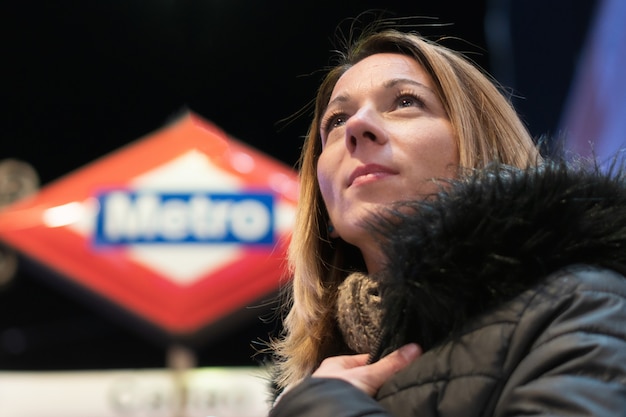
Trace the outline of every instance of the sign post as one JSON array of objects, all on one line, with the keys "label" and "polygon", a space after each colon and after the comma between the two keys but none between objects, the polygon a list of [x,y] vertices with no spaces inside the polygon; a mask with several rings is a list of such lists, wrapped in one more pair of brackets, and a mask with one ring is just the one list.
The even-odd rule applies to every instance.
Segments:
[{"label": "sign post", "polygon": [[236,326],[236,318],[262,299],[276,292],[286,276],[285,257],[297,198],[298,180],[293,169],[230,137],[211,123],[192,113],[187,113],[171,124],[44,187],[36,194],[8,206],[0,211],[0,240],[46,271],[45,278],[52,278],[84,297],[97,300],[139,325],[140,330],[155,330],[173,342],[184,344],[204,333],[217,334],[225,326]]}]

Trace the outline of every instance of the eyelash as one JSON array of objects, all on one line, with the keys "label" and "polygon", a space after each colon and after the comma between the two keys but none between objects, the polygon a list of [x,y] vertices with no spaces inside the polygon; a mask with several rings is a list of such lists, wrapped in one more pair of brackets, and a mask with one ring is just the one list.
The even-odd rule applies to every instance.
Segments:
[{"label": "eyelash", "polygon": [[421,96],[411,91],[402,91],[396,96],[395,101],[396,101],[404,99],[409,98],[414,101],[417,106],[419,107],[423,107],[424,105],[424,101]]},{"label": "eyelash", "polygon": [[328,132],[334,128],[334,124],[336,120],[340,118],[343,115],[345,119],[345,113],[341,111],[336,111],[332,113],[331,113],[323,118],[321,125],[322,125],[324,132]]}]

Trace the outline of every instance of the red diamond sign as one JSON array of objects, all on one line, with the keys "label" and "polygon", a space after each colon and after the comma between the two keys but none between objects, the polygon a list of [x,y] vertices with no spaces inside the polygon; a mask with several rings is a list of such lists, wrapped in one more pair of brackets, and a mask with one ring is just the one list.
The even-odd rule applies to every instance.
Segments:
[{"label": "red diamond sign", "polygon": [[13,204],[0,212],[0,239],[63,280],[104,299],[174,337],[188,337],[249,307],[256,301],[276,291],[285,274],[285,253],[290,234],[298,189],[297,175],[291,168],[228,136],[215,126],[191,112],[169,125],[44,187],[37,195]]}]

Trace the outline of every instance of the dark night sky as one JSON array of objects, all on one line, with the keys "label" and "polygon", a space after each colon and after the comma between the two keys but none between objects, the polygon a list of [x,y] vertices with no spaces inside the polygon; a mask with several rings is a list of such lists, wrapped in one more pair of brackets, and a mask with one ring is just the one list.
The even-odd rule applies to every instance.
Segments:
[{"label": "dark night sky", "polygon": [[[6,1],[0,2],[0,30],[2,63],[2,142],[0,158],[17,158],[32,164],[44,185],[159,128],[186,107],[210,120],[235,137],[293,166],[296,162],[301,138],[306,132],[307,116],[288,124],[279,122],[297,112],[312,98],[320,76],[316,71],[327,65],[332,36],[340,22],[369,9],[388,9],[388,16],[433,16],[439,20],[417,20],[452,24],[419,29],[428,36],[454,35],[466,41],[452,44],[469,52],[477,63],[490,71],[501,70],[495,75],[524,98],[515,102],[534,135],[554,131],[592,11],[594,1],[484,1],[442,0],[426,2],[388,1],[297,2],[279,1],[64,0]],[[163,348],[37,279],[34,272],[20,270],[16,279],[0,291],[0,369],[64,369],[163,366]],[[250,364],[250,340],[264,337],[276,325],[254,322],[198,350],[200,364]],[[509,7],[511,18],[507,20],[512,36],[502,55],[491,50],[484,31],[484,18],[489,6]],[[501,58],[512,64],[507,73],[493,61]],[[23,343],[17,346],[6,341],[16,334]]]},{"label": "dark night sky", "polygon": [[[5,101],[3,155],[21,158],[34,165],[45,183],[161,126],[182,107],[188,107],[216,123],[232,135],[250,143],[292,165],[297,156],[299,138],[306,129],[305,118],[289,129],[277,123],[298,111],[312,96],[319,77],[315,72],[327,64],[334,28],[344,19],[376,6],[376,2],[309,2],[296,5],[292,2],[212,1],[69,1],[5,2],[1,11],[5,54]],[[407,7],[404,2],[385,2],[398,15],[414,14],[439,17],[440,22],[455,25],[432,30],[434,34],[457,35],[476,45],[485,45],[482,29],[483,3],[479,2],[459,19],[458,1],[440,1],[438,6]],[[478,61],[486,65],[486,53]]]}]

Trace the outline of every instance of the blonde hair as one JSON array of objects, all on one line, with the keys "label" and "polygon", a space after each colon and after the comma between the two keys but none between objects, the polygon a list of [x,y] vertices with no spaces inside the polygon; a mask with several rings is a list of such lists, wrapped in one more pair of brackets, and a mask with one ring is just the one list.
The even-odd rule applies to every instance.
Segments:
[{"label": "blonde hair", "polygon": [[494,161],[522,168],[537,164],[541,159],[532,138],[507,98],[493,79],[462,55],[416,34],[387,29],[364,36],[340,57],[342,62],[328,72],[319,88],[315,103],[314,116],[305,141],[299,163],[301,186],[298,211],[288,256],[293,277],[285,303],[288,313],[284,319],[284,333],[282,338],[272,343],[276,359],[276,383],[279,388],[295,383],[312,372],[326,356],[339,353],[343,342],[337,332],[333,314],[337,286],[350,269],[358,269],[359,257],[354,255],[354,248],[339,239],[331,242],[327,236],[328,218],[317,183],[316,166],[321,149],[319,130],[320,119],[327,105],[334,86],[343,73],[360,60],[377,53],[397,53],[413,57],[431,77],[436,92],[443,105],[455,132],[461,168],[481,168]]}]

